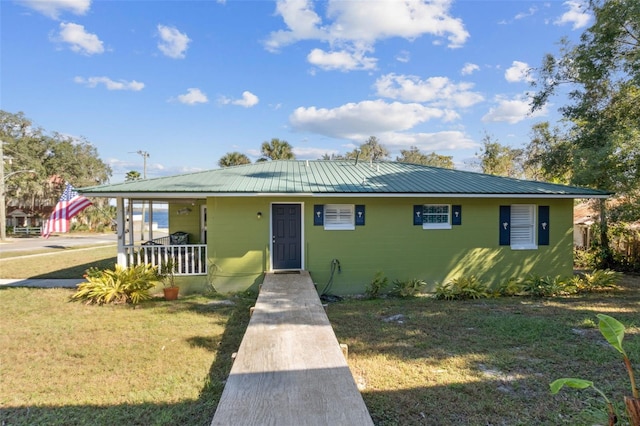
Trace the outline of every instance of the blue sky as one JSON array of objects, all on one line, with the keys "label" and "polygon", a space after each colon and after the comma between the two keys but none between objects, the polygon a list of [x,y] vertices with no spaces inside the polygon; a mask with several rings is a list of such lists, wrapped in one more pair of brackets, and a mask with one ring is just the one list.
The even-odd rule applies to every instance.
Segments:
[{"label": "blue sky", "polygon": [[217,168],[217,161],[227,152],[240,151],[257,160],[261,143],[276,137],[290,142],[299,160],[349,152],[374,135],[390,150],[392,159],[413,145],[424,152],[452,156],[457,168],[468,169],[486,133],[506,145],[521,147],[528,143],[532,124],[543,120],[557,122],[561,97],[532,117],[528,112],[531,74],[526,70],[540,66],[545,53],[557,53],[560,38],[575,40],[594,21],[580,1],[323,0],[98,1],[82,0],[1,0],[1,109],[12,113],[23,112],[37,126],[74,137],[84,137],[97,148],[101,159],[113,168],[112,182],[122,182],[127,171],[142,171],[143,158],[136,151],[148,151],[147,177],[154,177]]}]

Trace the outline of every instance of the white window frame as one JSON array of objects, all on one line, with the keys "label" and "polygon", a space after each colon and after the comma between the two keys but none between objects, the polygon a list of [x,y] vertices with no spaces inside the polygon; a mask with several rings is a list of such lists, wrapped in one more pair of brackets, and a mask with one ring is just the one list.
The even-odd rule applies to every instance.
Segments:
[{"label": "white window frame", "polygon": [[[450,204],[424,204],[422,211],[422,219],[423,223],[422,225],[423,229],[452,229],[451,216],[451,211],[452,209]],[[446,214],[447,218],[447,222],[426,222],[424,218],[432,216],[439,216],[443,217]],[[446,207],[447,209],[446,213],[431,213],[427,212],[426,211],[428,207]]]},{"label": "white window frame", "polygon": [[536,214],[537,210],[536,205],[524,204],[515,204],[511,206],[510,233],[511,249],[516,250],[529,250],[538,248],[536,241]]},{"label": "white window frame", "polygon": [[355,205],[351,204],[326,204],[324,207],[324,230],[355,230]]}]

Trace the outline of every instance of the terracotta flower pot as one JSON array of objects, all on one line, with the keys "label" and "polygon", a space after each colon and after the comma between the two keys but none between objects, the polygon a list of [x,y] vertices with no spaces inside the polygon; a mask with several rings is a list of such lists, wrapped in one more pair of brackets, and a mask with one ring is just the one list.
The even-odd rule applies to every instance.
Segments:
[{"label": "terracotta flower pot", "polygon": [[179,287],[165,287],[164,289],[163,287],[165,301],[166,300],[174,300],[178,299]]}]

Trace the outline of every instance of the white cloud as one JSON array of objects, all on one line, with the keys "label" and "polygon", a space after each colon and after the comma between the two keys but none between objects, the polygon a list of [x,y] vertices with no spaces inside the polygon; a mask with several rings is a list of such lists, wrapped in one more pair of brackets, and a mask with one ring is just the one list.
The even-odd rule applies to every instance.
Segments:
[{"label": "white cloud", "polygon": [[474,72],[479,70],[480,68],[477,64],[469,63],[465,63],[461,71],[462,76],[463,75],[470,75]]},{"label": "white cloud", "polygon": [[469,107],[484,100],[483,96],[476,92],[470,90],[474,87],[473,83],[454,83],[446,77],[432,77],[422,80],[416,76],[406,75],[399,75],[392,73],[379,77],[376,81],[375,85],[378,95],[393,99],[398,99],[403,101],[429,103],[435,106],[445,106],[450,108],[459,107]]},{"label": "white cloud", "polygon": [[395,59],[400,62],[404,63],[408,63],[410,60],[411,56],[409,51],[403,50],[396,55]]},{"label": "white cloud", "polygon": [[554,22],[557,25],[572,24],[572,29],[574,30],[582,28],[587,26],[591,20],[592,16],[587,12],[587,4],[581,1],[571,0],[563,3],[568,9],[563,15]]},{"label": "white cloud", "polygon": [[276,13],[282,17],[289,30],[280,30],[271,33],[269,37],[265,42],[265,47],[270,51],[277,51],[282,47],[296,42],[300,40],[314,39],[323,40],[327,39],[326,29],[318,28],[321,23],[321,18],[314,12],[312,0],[278,0],[276,6]]},{"label": "white cloud", "polygon": [[340,154],[339,150],[335,149],[320,148],[306,147],[293,147],[292,150],[295,155],[297,159],[316,159],[321,158],[324,154],[331,155],[336,155]]},{"label": "white cloud", "polygon": [[91,5],[91,0],[20,0],[17,2],[27,7],[36,11],[52,19],[58,19],[61,14],[65,11],[68,11],[76,15],[84,15],[89,9]]},{"label": "white cloud", "polygon": [[188,88],[186,94],[181,95],[177,96],[177,101],[184,104],[193,105],[201,103],[208,103],[208,99],[206,95],[200,89],[196,88]]},{"label": "white cloud", "polygon": [[166,26],[159,24],[157,28],[160,39],[158,46],[159,50],[166,56],[176,59],[180,59],[185,57],[185,53],[191,40],[189,38],[185,33],[181,33],[177,28]]},{"label": "white cloud", "polygon": [[467,149],[475,148],[479,145],[463,132],[459,131],[443,131],[432,133],[399,133],[393,132],[381,134],[379,138],[389,150],[398,150],[407,149],[413,146],[418,147],[421,151],[429,153],[435,151]]},{"label": "white cloud", "polygon": [[242,98],[238,99],[231,99],[224,97],[219,97],[219,102],[222,104],[229,104],[241,106],[247,108],[253,107],[259,103],[259,98],[255,95],[247,90],[242,93]]},{"label": "white cloud", "polygon": [[104,52],[103,42],[97,37],[97,35],[86,32],[84,26],[73,23],[60,23],[60,31],[57,36],[52,40],[69,44],[71,50],[77,53],[81,53],[87,55],[100,54]]},{"label": "white cloud", "polygon": [[506,122],[512,124],[517,123],[526,119],[534,118],[547,115],[547,110],[546,106],[531,114],[531,98],[529,93],[523,95],[519,95],[511,99],[501,96],[496,96],[495,100],[496,106],[490,108],[489,112],[481,118],[483,122]]},{"label": "white cloud", "polygon": [[530,7],[527,12],[521,12],[515,15],[514,19],[517,20],[523,19],[527,17],[532,16],[538,11],[537,7],[533,6],[534,7]]},{"label": "white cloud", "polygon": [[108,90],[119,90],[140,91],[145,87],[144,83],[138,82],[134,80],[129,82],[124,80],[115,81],[107,77],[93,77],[85,78],[77,76],[73,79],[77,84],[82,84],[88,87],[93,88],[97,87],[99,84],[103,84]]},{"label": "white cloud", "polygon": [[292,127],[297,130],[310,132],[338,138],[359,139],[366,138],[372,134],[379,134],[385,132],[407,130],[421,123],[434,119],[441,119],[447,121],[458,117],[455,112],[429,107],[416,103],[385,102],[380,100],[349,103],[333,109],[310,107],[299,107],[290,115],[289,120]]},{"label": "white cloud", "polygon": [[[376,59],[364,57],[364,52],[373,52],[373,47],[377,41],[390,38],[399,37],[412,40],[427,34],[439,39],[446,38],[450,48],[460,47],[465,43],[469,36],[461,20],[450,16],[449,11],[452,0],[427,1],[423,0],[380,0],[367,3],[365,8],[359,1],[330,0],[326,3],[316,3],[311,0],[277,0],[276,13],[282,17],[287,29],[272,32],[264,43],[267,50],[274,52],[286,46],[302,40],[314,40],[329,43],[332,53],[341,52],[340,58],[317,49],[309,54],[308,59],[315,60],[317,64],[327,64],[326,69],[369,69]],[[321,5],[326,11],[326,24],[314,9],[316,4]],[[357,60],[359,55],[368,61]],[[343,52],[352,52],[350,58]],[[339,62],[340,66],[330,65]],[[354,68],[347,68],[350,64]]]},{"label": "white cloud", "polygon": [[342,71],[357,70],[364,70],[375,69],[377,59],[364,56],[364,52],[349,52],[345,50],[341,51],[326,52],[317,48],[311,51],[307,58],[308,62],[325,70],[338,70]]},{"label": "white cloud", "polygon": [[505,72],[505,79],[510,83],[527,81],[528,82],[534,80],[530,73],[531,68],[527,63],[518,61],[513,61],[512,66],[508,68]]},{"label": "white cloud", "polygon": [[400,37],[408,39],[415,39],[425,34],[429,34],[440,38],[446,37],[448,41],[448,47],[453,48],[461,47],[466,41],[469,36],[461,20],[450,16],[449,11],[452,1],[448,0],[433,1],[415,0],[406,0],[401,2],[396,0],[381,0],[367,3],[367,7],[363,7],[362,3],[354,1],[330,0],[327,9],[327,17],[335,19],[329,30],[332,39],[371,42],[378,40],[395,37]]}]

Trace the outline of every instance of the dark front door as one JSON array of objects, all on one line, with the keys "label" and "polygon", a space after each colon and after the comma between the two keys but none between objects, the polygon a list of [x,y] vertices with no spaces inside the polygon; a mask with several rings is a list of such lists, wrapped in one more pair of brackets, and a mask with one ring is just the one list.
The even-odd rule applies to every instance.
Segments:
[{"label": "dark front door", "polygon": [[272,204],[272,237],[273,269],[301,269],[302,248],[301,227],[301,205],[297,204]]}]

